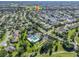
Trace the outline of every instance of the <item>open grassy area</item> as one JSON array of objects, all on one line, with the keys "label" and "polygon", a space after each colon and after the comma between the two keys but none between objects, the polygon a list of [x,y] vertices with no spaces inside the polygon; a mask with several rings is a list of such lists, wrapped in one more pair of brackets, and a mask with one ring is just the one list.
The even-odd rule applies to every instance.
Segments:
[{"label": "open grassy area", "polygon": [[72,57],[76,57],[76,53],[74,52],[69,52],[63,51],[58,53],[56,52],[54,53],[50,56],[48,55],[50,54],[47,54],[37,55],[37,57]]},{"label": "open grassy area", "polygon": [[[56,52],[52,52],[52,55],[49,55],[49,51],[46,55],[45,53],[40,55],[39,52],[36,57],[76,57],[76,53],[74,52],[68,52],[64,50],[61,43],[60,42],[59,40],[57,46],[58,44],[58,50]],[[54,47],[53,49],[55,49]]]},{"label": "open grassy area", "polygon": [[58,51],[64,51],[64,50],[60,41],[58,43]]},{"label": "open grassy area", "polygon": [[69,30],[68,33],[68,39],[69,39],[74,35],[75,31],[75,29],[71,29],[73,30]]},{"label": "open grassy area", "polygon": [[52,57],[76,57],[76,53],[74,52],[63,52],[65,53],[60,53],[52,54]]},{"label": "open grassy area", "polygon": [[77,37],[76,40],[79,45],[79,37]]}]

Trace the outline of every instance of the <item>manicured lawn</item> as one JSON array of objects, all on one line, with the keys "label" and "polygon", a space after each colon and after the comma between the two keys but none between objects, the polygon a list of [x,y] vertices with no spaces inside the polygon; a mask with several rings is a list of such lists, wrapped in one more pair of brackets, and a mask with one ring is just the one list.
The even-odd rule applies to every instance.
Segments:
[{"label": "manicured lawn", "polygon": [[[74,36],[76,30],[74,29],[70,30],[68,32],[68,39],[70,39]],[[71,40],[69,40],[69,41],[70,41]]]},{"label": "manicured lawn", "polygon": [[[76,53],[74,52],[68,52],[64,50],[61,43],[60,42],[59,40],[58,43],[55,45],[58,45],[58,50],[56,52],[52,52],[52,55],[49,55],[49,51],[47,54],[41,54],[40,56],[39,51],[37,56],[40,57],[75,57],[76,55]],[[56,48],[54,46],[54,48],[52,50]]]},{"label": "manicured lawn", "polygon": [[58,51],[64,51],[64,50],[61,43],[60,42],[59,40],[58,47]]},{"label": "manicured lawn", "polygon": [[76,57],[76,53],[74,52],[66,52],[62,53],[52,54],[53,57]]},{"label": "manicured lawn", "polygon": [[70,37],[75,33],[75,29],[71,30],[69,30],[68,33],[68,38],[72,38]]},{"label": "manicured lawn", "polygon": [[[74,52],[68,52],[64,50],[61,43],[60,44],[60,40],[57,44],[58,46],[58,51],[56,52],[52,52],[52,55],[49,55],[49,51],[47,54],[41,54],[40,56],[39,51],[36,57],[76,57],[76,53]],[[53,47],[53,49],[54,49],[54,48]]]},{"label": "manicured lawn", "polygon": [[64,52],[60,53],[52,54],[53,55],[49,56],[49,54],[47,54],[37,55],[38,57],[76,57],[76,53],[74,52]]},{"label": "manicured lawn", "polygon": [[78,36],[76,40],[77,42],[79,45],[79,38]]}]

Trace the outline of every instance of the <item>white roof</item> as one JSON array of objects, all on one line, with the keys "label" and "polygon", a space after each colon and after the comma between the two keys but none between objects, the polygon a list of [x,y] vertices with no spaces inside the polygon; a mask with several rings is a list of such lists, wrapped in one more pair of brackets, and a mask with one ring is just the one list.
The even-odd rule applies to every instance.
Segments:
[{"label": "white roof", "polygon": [[40,39],[38,35],[30,35],[30,37],[26,38],[31,42],[36,42],[40,40]]}]

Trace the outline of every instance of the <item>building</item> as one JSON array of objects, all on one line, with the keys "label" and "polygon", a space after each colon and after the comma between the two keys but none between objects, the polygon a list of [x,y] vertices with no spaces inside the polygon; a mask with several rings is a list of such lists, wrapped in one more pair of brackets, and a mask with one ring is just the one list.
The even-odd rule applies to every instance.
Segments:
[{"label": "building", "polygon": [[36,10],[38,13],[39,9],[39,5],[36,5]]},{"label": "building", "polygon": [[34,43],[40,40],[41,33],[37,33],[33,34],[29,34],[27,37],[27,38],[30,42]]}]

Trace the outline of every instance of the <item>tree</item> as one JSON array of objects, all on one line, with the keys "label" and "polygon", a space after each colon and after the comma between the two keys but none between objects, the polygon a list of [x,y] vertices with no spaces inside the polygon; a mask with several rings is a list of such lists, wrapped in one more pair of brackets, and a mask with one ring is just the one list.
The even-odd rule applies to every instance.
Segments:
[{"label": "tree", "polygon": [[76,51],[75,52],[77,53],[77,57],[79,57],[79,44],[78,47]]},{"label": "tree", "polygon": [[21,40],[25,40],[27,37],[27,32],[25,28],[21,33]]},{"label": "tree", "polygon": [[49,50],[49,55],[52,55],[52,49]]},{"label": "tree", "polygon": [[0,49],[0,57],[5,57],[7,54],[7,50],[6,52],[3,48],[1,51]]},{"label": "tree", "polygon": [[56,44],[55,49],[56,52],[58,50],[58,46]]},{"label": "tree", "polygon": [[52,49],[53,47],[52,42],[49,42],[47,43],[41,47],[40,52],[40,54],[47,53],[48,53],[49,50],[49,55],[53,54],[52,53]]},{"label": "tree", "polygon": [[72,43],[68,42],[63,42],[63,48],[67,51],[72,52],[70,51],[74,51],[74,45]]}]

